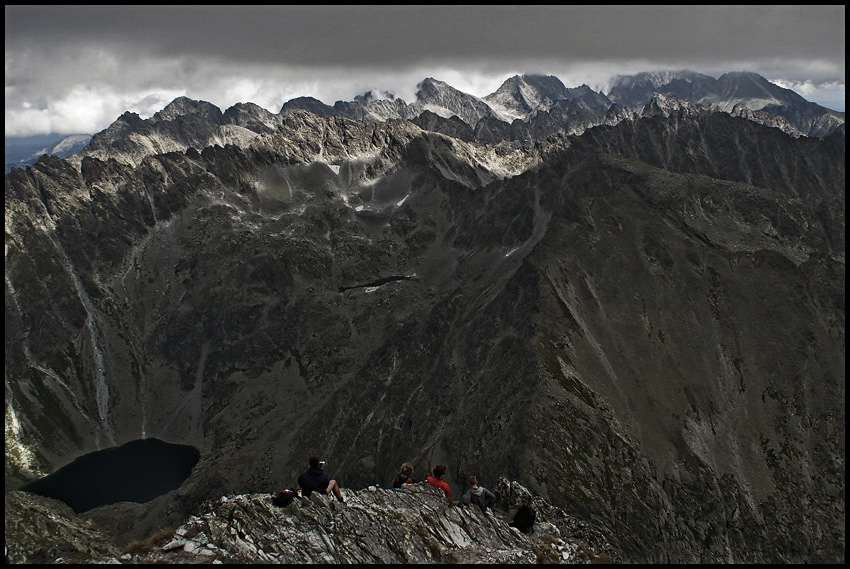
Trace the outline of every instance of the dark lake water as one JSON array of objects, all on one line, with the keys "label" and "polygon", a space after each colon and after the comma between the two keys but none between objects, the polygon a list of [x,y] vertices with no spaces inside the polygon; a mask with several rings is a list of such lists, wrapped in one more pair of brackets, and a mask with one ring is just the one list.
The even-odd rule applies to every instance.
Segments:
[{"label": "dark lake water", "polygon": [[27,484],[21,490],[61,500],[78,513],[100,506],[125,501],[142,503],[175,489],[186,479],[199,459],[200,453],[195,447],[168,443],[157,439],[144,439],[129,442],[123,445],[83,455],[50,475]]}]

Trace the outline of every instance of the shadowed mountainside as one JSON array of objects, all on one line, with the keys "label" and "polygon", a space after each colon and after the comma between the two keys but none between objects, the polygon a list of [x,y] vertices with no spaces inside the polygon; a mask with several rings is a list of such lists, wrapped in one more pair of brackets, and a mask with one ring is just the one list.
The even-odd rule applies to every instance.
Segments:
[{"label": "shadowed mountainside", "polygon": [[400,121],[370,124],[296,111],[276,130],[241,144],[141,157],[138,166],[84,156],[78,165],[52,157],[6,176],[6,290],[7,464],[50,472],[81,453],[147,436],[198,447],[202,458],[180,490],[136,509],[135,538],[188,515],[204,500],[235,492],[262,492],[294,481],[307,454],[322,454],[332,475],[351,489],[391,480],[401,462],[412,461],[421,474],[439,462],[449,465],[447,479],[458,492],[469,474],[516,479],[536,494],[599,527],[625,559],[644,562],[747,561],[839,561],[844,554],[844,136],[802,140],[738,117],[680,108],[588,130],[581,136],[527,145],[477,146]]}]

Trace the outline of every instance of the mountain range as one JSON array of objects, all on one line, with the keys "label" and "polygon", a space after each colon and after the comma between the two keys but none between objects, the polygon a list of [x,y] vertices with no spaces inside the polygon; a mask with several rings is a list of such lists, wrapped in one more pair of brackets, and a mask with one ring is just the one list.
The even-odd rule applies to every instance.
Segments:
[{"label": "mountain range", "polygon": [[715,105],[724,111],[736,114],[736,109],[746,108],[750,111],[761,111],[770,115],[786,119],[793,129],[784,129],[789,133],[820,137],[827,135],[844,122],[844,114],[829,110],[808,101],[794,91],[777,86],[758,74],[747,72],[727,73],[716,79],[707,75],[686,71],[675,73],[643,73],[631,76],[616,77],[608,93],[611,100],[625,106],[634,106],[648,103],[654,92],[672,93],[682,99],[705,105]]},{"label": "mountain range", "polygon": [[[376,91],[332,106],[307,98],[289,100],[277,114],[247,102],[222,111],[210,103],[180,97],[147,120],[126,112],[74,156],[42,156],[32,167],[11,169],[6,178],[6,511],[24,498],[14,491],[34,476],[48,474],[86,453],[149,437],[199,448],[201,458],[182,487],[149,502],[109,504],[78,515],[123,545],[207,511],[221,496],[269,492],[294,483],[309,455],[321,455],[333,477],[353,492],[389,484],[402,462],[411,462],[420,480],[437,464],[448,465],[445,479],[459,496],[471,474],[492,487],[504,476],[602,536],[612,558],[632,562],[843,562],[844,554],[845,139],[842,113],[821,111],[748,74],[727,74],[716,81],[685,73],[617,80],[607,95],[544,76],[518,75],[482,99],[430,78],[423,81],[413,104]],[[380,510],[368,522],[379,532],[392,519]],[[686,84],[705,85],[699,100],[686,99]]]},{"label": "mountain range", "polygon": [[[671,93],[681,99],[779,128],[795,136],[824,137],[843,125],[844,113],[830,110],[808,101],[794,92],[774,84],[757,74],[745,72],[727,73],[718,78],[690,71],[671,72],[667,71],[615,77],[608,95],[596,92],[586,85],[568,89],[557,77],[544,75],[519,75],[509,78],[493,93],[482,98],[464,93],[441,81],[428,77],[419,84],[415,101],[409,104],[389,93],[374,90],[330,106],[312,97],[299,97],[286,102],[277,115],[252,103],[239,103],[223,112],[211,104],[180,97],[145,122],[133,113],[126,113],[98,136],[87,152],[94,155],[114,136],[122,137],[133,127],[160,130],[179,116],[191,116],[209,123],[196,133],[198,125],[190,125],[188,138],[180,141],[180,132],[160,132],[151,140],[134,142],[148,148],[137,151],[140,156],[148,151],[183,150],[189,147],[202,148],[209,144],[243,143],[247,139],[276,129],[283,115],[298,109],[307,110],[319,116],[335,116],[370,122],[398,119],[412,120],[433,130],[470,141],[474,138],[491,143],[501,140],[533,140],[559,135],[580,134],[587,127],[615,122],[642,110],[655,93]],[[53,154],[63,158],[80,151],[89,143],[91,135],[71,135],[45,143],[43,139],[26,140],[6,139],[6,173],[13,167],[31,165],[41,154]]]}]

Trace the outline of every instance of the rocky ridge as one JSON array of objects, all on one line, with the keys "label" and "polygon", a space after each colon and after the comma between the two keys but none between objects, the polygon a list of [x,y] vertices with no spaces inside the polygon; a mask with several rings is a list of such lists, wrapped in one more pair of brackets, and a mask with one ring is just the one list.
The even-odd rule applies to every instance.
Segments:
[{"label": "rocky ridge", "polygon": [[[441,81],[428,77],[419,84],[415,102],[409,104],[391,94],[371,91],[347,101],[337,101],[332,107],[308,96],[286,101],[277,115],[251,103],[240,103],[223,112],[212,104],[180,97],[148,120],[127,112],[101,133],[96,134],[80,154],[105,160],[109,157],[136,165],[145,156],[191,148],[200,150],[208,146],[233,144],[244,147],[260,135],[274,132],[283,124],[285,115],[297,111],[308,111],[319,117],[336,117],[370,123],[395,119],[412,120],[419,125],[470,142],[493,144],[503,141],[538,141],[557,136],[579,135],[587,129],[603,124],[611,124],[652,110],[659,96],[676,99],[688,104],[703,105],[712,112],[724,112],[775,127],[795,136],[826,136],[844,123],[843,114],[825,109],[752,73],[726,74],[718,79],[692,72],[642,74],[616,78],[608,96],[594,91],[586,85],[568,89],[554,76],[526,75],[510,77],[492,94],[479,98],[462,92]],[[72,158],[78,166],[80,158]]]},{"label": "rocky ridge", "polygon": [[18,491],[5,493],[4,539],[7,563],[51,563],[97,561],[106,558],[117,558],[120,554],[120,548],[92,522],[78,517],[71,508],[58,500]]},{"label": "rocky ridge", "polygon": [[[581,563],[596,559],[618,560],[616,552],[599,532],[535,496],[519,484],[501,479],[495,490],[499,498],[495,508],[483,514],[477,506],[466,506],[459,502],[448,503],[442,491],[420,482],[392,490],[371,486],[358,491],[343,489],[345,503],[315,493],[309,499],[297,498],[283,509],[272,504],[269,494],[239,494],[206,501],[197,513],[188,517],[175,529],[159,531],[147,539],[119,545],[83,517],[77,517],[60,502],[20,492],[7,493],[6,545],[12,562],[25,563],[276,563]],[[523,504],[530,505],[539,513],[532,532],[525,534],[508,526],[512,514]]]}]

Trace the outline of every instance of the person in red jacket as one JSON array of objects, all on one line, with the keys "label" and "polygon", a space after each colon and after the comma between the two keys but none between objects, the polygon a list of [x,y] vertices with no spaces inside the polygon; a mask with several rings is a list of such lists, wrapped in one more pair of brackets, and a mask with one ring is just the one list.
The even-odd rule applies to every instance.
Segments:
[{"label": "person in red jacket", "polygon": [[430,484],[444,491],[449,501],[451,501],[452,497],[451,490],[448,484],[442,480],[446,470],[446,466],[441,464],[434,467],[433,472],[433,476],[428,476],[426,480]]}]

